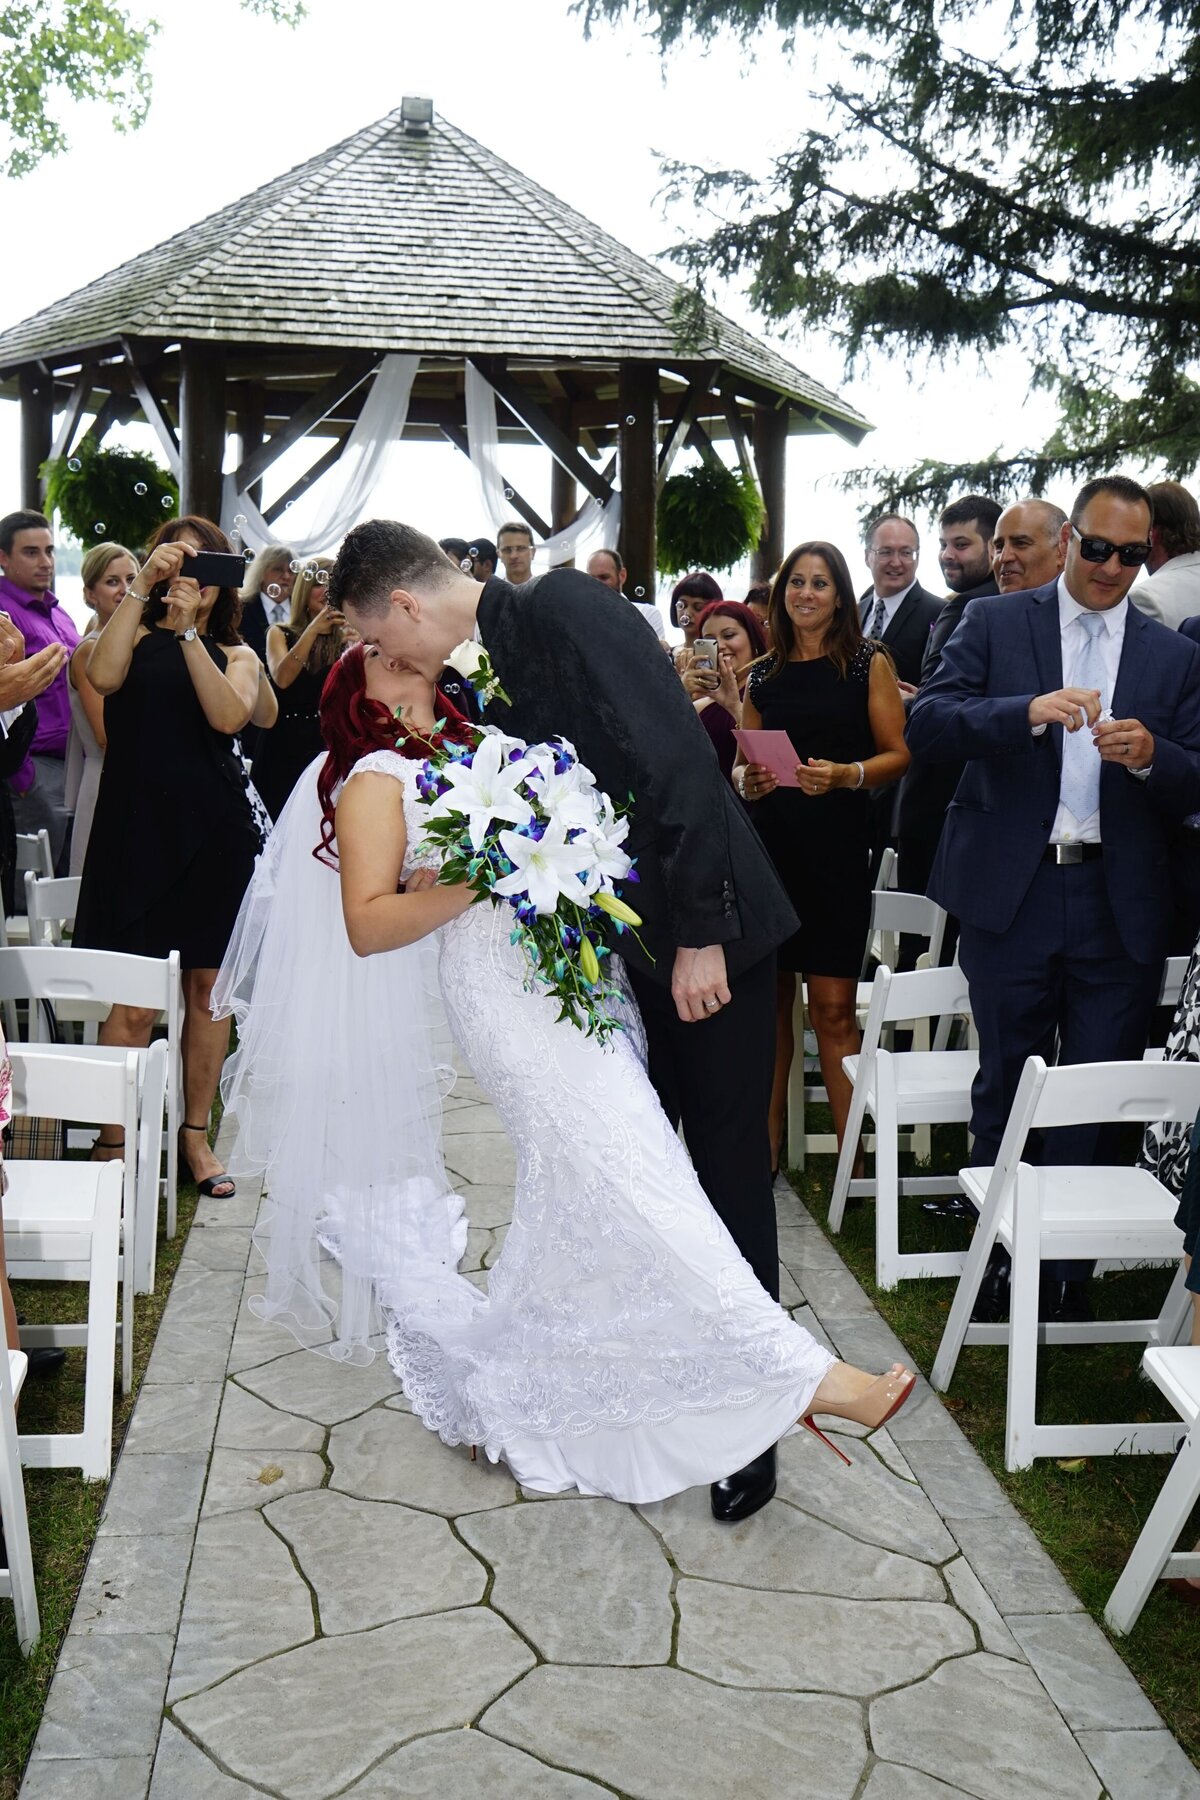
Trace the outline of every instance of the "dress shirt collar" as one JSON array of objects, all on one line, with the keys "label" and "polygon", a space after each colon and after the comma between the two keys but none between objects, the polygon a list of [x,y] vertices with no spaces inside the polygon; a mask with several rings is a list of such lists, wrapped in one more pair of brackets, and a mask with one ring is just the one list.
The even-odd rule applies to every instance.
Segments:
[{"label": "dress shirt collar", "polygon": [[1128,596],[1123,597],[1116,606],[1101,612],[1081,606],[1071,595],[1066,582],[1065,574],[1060,574],[1057,583],[1060,629],[1063,633],[1078,617],[1097,616],[1104,622],[1106,632],[1109,637],[1123,636],[1129,607]]},{"label": "dress shirt collar", "polygon": [[902,590],[890,596],[880,596],[873,588],[868,600],[866,615],[868,622],[873,615],[878,602],[882,599],[886,617],[889,623],[907,596],[918,583],[915,574],[913,580]]}]

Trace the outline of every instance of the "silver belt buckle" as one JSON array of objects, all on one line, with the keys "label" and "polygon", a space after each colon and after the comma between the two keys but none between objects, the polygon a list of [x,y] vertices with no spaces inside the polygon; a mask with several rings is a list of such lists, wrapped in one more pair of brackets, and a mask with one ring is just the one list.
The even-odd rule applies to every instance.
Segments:
[{"label": "silver belt buckle", "polygon": [[1058,866],[1080,864],[1083,860],[1083,847],[1081,843],[1059,843],[1054,846],[1055,854],[1055,861]]}]

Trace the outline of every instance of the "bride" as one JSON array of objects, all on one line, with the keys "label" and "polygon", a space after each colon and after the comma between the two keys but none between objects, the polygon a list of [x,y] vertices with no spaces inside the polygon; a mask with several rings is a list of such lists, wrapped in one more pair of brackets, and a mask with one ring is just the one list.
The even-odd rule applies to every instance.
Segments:
[{"label": "bride", "polygon": [[[557,1018],[555,1001],[527,985],[524,952],[510,942],[510,912],[438,880],[419,850],[424,830],[415,776],[435,730],[434,690],[425,678],[358,647],[336,664],[322,700],[322,724],[331,752],[321,778],[326,852],[336,846],[346,933],[360,963],[345,955],[333,927],[318,945],[282,887],[273,897],[328,972],[343,962],[383,976],[374,999],[368,984],[305,1053],[321,1061],[329,1093],[321,1111],[357,1119],[352,1170],[293,1166],[288,1187],[268,1168],[272,1204],[265,1312],[327,1316],[317,1238],[334,1247],[362,1315],[361,1287],[373,1274],[386,1325],[388,1356],[416,1413],[449,1444],[481,1445],[532,1491],[600,1494],[650,1503],[743,1466],[813,1412],[878,1426],[908,1398],[915,1378],[898,1364],[877,1378],[838,1361],[766,1295],[710,1206],[648,1080],[631,1036],[619,1032],[607,1050]],[[517,1150],[513,1221],[484,1295],[452,1268],[461,1204],[448,1196],[432,1134],[438,1107],[422,974],[414,964],[403,1010],[389,989],[405,959],[421,954],[436,934],[440,993],[451,1028]],[[240,947],[241,975],[220,990],[240,989],[239,1052],[231,1084],[248,1130],[255,1121],[254,1021],[271,957]],[[312,822],[299,808],[284,813],[265,862],[296,860],[277,844]],[[273,1030],[296,1051],[284,984],[272,981]],[[364,1168],[374,1155],[384,1167],[407,1132],[402,1169],[378,1179]],[[378,1099],[381,1073],[392,1080],[387,1105],[372,1113],[361,1105],[360,1082]],[[393,749],[395,706],[403,706],[404,749]],[[263,911],[256,878],[243,912]]]}]

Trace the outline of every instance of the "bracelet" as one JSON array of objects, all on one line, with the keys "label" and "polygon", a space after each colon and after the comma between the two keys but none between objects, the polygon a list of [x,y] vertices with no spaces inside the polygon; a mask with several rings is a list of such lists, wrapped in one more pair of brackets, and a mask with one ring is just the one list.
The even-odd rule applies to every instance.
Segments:
[{"label": "bracelet", "polygon": [[862,762],[857,760],[851,765],[858,769],[858,778],[854,785],[853,791],[857,791],[862,788],[865,782],[865,769]]},{"label": "bracelet", "polygon": [[744,764],[736,771],[735,780],[735,787],[740,799],[744,802],[746,801],[745,783],[746,779],[746,772]]}]

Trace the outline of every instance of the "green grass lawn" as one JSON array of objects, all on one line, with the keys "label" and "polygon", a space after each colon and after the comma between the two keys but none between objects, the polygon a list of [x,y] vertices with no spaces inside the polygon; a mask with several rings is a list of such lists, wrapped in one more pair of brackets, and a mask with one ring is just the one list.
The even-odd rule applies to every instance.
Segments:
[{"label": "green grass lawn", "polygon": [[[1072,1472],[1047,1459],[1024,1473],[1008,1474],[1002,1463],[1007,1359],[1003,1347],[966,1346],[945,1404],[1094,1618],[1102,1624],[1103,1609],[1171,1465],[1165,1455],[1092,1458]],[[1112,1419],[1169,1419],[1175,1416],[1160,1394],[1140,1373],[1141,1350],[1136,1344],[1043,1348],[1039,1358],[1038,1419],[1065,1423]],[[1151,1597],[1130,1637],[1112,1641],[1193,1761],[1200,1759],[1200,1615],[1161,1585]],[[842,1233],[831,1240],[924,1374],[929,1375],[945,1324],[955,1284],[949,1279],[903,1282],[891,1294],[878,1290],[874,1281],[874,1206],[869,1201],[847,1214]],[[1150,1316],[1159,1310],[1171,1273],[1148,1270],[1108,1276],[1091,1285],[1100,1316]],[[969,1225],[925,1216],[917,1198],[901,1202],[902,1248],[957,1248],[968,1241]],[[835,1160],[816,1156],[790,1178],[800,1197],[826,1231]],[[955,1169],[965,1161],[965,1132],[946,1128],[934,1135],[933,1169]],[[1185,1544],[1200,1538],[1200,1508],[1196,1511]]]},{"label": "green grass lawn", "polygon": [[[104,1482],[88,1483],[75,1471],[30,1470],[24,1475],[42,1631],[38,1645],[27,1660],[18,1649],[11,1606],[0,1604],[0,1800],[16,1800],[26,1760],[32,1747],[59,1651],[69,1623],[108,1487]],[[180,1188],[177,1238],[171,1241],[159,1234],[155,1293],[135,1300],[134,1387],[127,1399],[116,1389],[114,1420],[114,1462],[127,1426],[196,1206],[195,1186]],[[69,1350],[62,1373],[43,1380],[27,1381],[19,1404],[23,1430],[79,1430],[82,1419],[84,1350]],[[79,1320],[87,1303],[83,1284],[13,1283],[17,1309],[32,1322]]]}]

